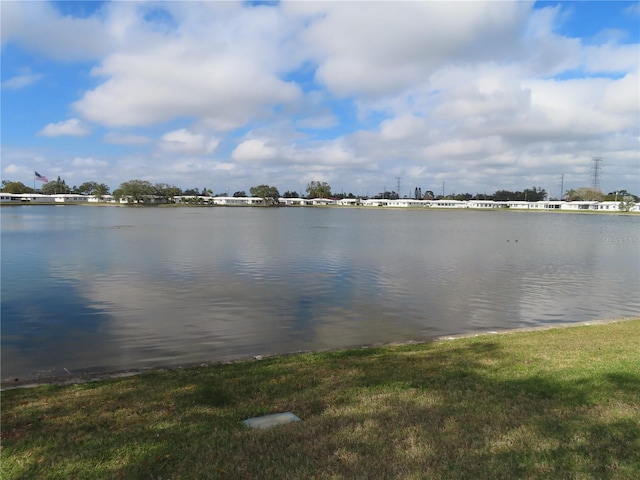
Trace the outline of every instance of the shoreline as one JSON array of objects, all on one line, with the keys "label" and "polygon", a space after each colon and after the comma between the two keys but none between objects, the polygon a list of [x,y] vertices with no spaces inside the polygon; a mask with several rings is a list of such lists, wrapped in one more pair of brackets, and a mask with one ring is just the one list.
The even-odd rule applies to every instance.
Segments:
[{"label": "shoreline", "polygon": [[431,343],[456,340],[460,339],[540,331],[578,327],[601,325],[638,320],[640,317],[619,317],[621,318],[599,319],[577,322],[565,322],[556,324],[488,331],[479,333],[465,333],[433,337],[426,340],[410,340],[398,342],[379,343],[324,350],[311,350],[299,351],[277,354],[259,354],[252,356],[244,356],[226,360],[201,361],[150,367],[76,373],[69,372],[69,375],[20,380],[19,378],[3,380],[0,383],[0,391],[48,386],[63,386],[88,383],[135,376],[147,373],[178,370],[201,367],[208,367],[263,360],[273,358],[319,353],[344,351]]}]

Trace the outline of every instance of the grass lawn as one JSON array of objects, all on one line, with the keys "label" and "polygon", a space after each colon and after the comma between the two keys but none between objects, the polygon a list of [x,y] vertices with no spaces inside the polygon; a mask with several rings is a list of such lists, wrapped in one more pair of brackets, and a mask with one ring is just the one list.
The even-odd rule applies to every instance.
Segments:
[{"label": "grass lawn", "polygon": [[[7,390],[2,392],[1,479],[211,479],[368,479],[441,479],[551,479],[639,479],[640,471],[640,319],[606,324],[485,336],[430,343],[288,356],[232,364],[153,372],[125,378],[76,385]],[[252,430],[239,423],[245,418],[285,411],[296,413],[303,421],[263,430]]]}]

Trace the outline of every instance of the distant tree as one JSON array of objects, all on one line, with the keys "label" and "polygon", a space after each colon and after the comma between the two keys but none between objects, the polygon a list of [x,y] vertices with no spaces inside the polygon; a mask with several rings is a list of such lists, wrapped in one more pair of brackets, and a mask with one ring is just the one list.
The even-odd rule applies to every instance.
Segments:
[{"label": "distant tree", "polygon": [[114,193],[115,197],[118,192],[118,198],[123,197],[129,197],[139,203],[143,202],[146,197],[152,196],[156,193],[154,187],[150,182],[142,180],[131,180],[121,184],[119,188]]},{"label": "distant tree", "polygon": [[[192,188],[190,189],[185,190],[181,193],[185,196],[191,196],[195,197],[200,195],[199,190],[196,188]],[[224,196],[227,194],[223,194],[219,196]]]},{"label": "distant tree", "polygon": [[94,181],[88,181],[90,182],[85,182],[79,186],[71,189],[77,193],[85,195],[93,195],[99,198],[105,195],[109,194],[109,188],[105,183],[100,184]]},{"label": "distant tree", "polygon": [[626,201],[630,200],[637,203],[639,199],[638,196],[631,194],[625,189],[621,189],[613,192],[608,193],[604,198],[605,201],[617,201],[619,200]]},{"label": "distant tree", "polygon": [[577,195],[577,191],[574,189],[570,189],[565,192],[563,200],[570,201],[579,200],[578,196]]},{"label": "distant tree", "polygon": [[17,194],[28,193],[34,193],[34,189],[26,186],[22,182],[18,182],[3,180],[2,183],[2,192],[9,193]]},{"label": "distant tree", "polygon": [[582,187],[576,190],[576,195],[579,200],[590,201],[602,201],[605,195],[599,190],[594,188],[586,187]]},{"label": "distant tree", "polygon": [[295,191],[286,191],[282,196],[285,198],[299,198],[299,194]]},{"label": "distant tree", "polygon": [[399,198],[398,194],[394,191],[388,192],[390,191],[384,191],[373,197],[373,198],[378,199],[386,199],[395,200]]},{"label": "distant tree", "polygon": [[533,202],[542,201],[546,199],[547,194],[546,190],[540,187],[535,187],[535,186],[530,189],[525,189],[523,192],[524,200]]},{"label": "distant tree", "polygon": [[162,199],[168,202],[173,202],[174,197],[183,194],[180,188],[173,185],[162,183],[158,183],[153,186],[153,195]]},{"label": "distant tree", "polygon": [[424,195],[423,198],[425,200],[433,200],[435,197],[434,192],[432,191],[427,190]]},{"label": "distant tree", "polygon": [[619,203],[619,207],[621,211],[629,212],[634,206],[637,200],[638,199],[631,195],[626,195],[628,196],[623,197]]},{"label": "distant tree", "polygon": [[87,182],[83,182],[80,186],[76,187],[74,185],[73,190],[76,192],[81,194],[85,194],[89,195],[92,194],[97,185],[97,182],[91,181]]},{"label": "distant tree", "polygon": [[96,185],[92,192],[93,196],[97,198],[101,198],[106,195],[108,195],[110,190],[107,184],[102,183]]},{"label": "distant tree", "polygon": [[504,190],[497,190],[493,195],[493,199],[496,201],[507,201],[512,200],[511,195],[512,197],[512,192],[511,192]]},{"label": "distant tree", "polygon": [[277,188],[273,186],[265,185],[261,185],[250,188],[250,192],[251,196],[256,197],[260,197],[265,199],[265,203],[270,204],[277,204],[278,199],[280,195]]},{"label": "distant tree", "polygon": [[236,191],[235,193],[234,191],[233,197],[245,197],[247,196],[245,191]]},{"label": "distant tree", "polygon": [[544,200],[546,198],[547,194],[545,190],[539,187],[534,187],[521,191],[517,191],[497,190],[492,196],[494,201],[531,201],[531,202]]},{"label": "distant tree", "polygon": [[469,193],[466,193],[462,194],[457,194],[453,196],[453,199],[461,201],[467,201],[472,199],[473,197],[474,196]]},{"label": "distant tree", "polygon": [[43,194],[47,195],[58,194],[67,194],[71,192],[71,189],[67,185],[65,181],[58,176],[56,180],[48,182],[43,185],[41,190]]},{"label": "distant tree", "polygon": [[331,195],[331,188],[327,182],[313,181],[307,185],[306,191],[308,198],[329,198]]}]

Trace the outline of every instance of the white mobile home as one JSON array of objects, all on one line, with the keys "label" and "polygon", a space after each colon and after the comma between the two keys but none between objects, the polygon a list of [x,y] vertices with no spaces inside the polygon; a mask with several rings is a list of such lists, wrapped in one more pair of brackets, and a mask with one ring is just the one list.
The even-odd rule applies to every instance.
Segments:
[{"label": "white mobile home", "polygon": [[86,195],[74,194],[53,194],[52,197],[56,203],[83,203],[88,202],[90,197]]},{"label": "white mobile home", "polygon": [[2,193],[1,200],[3,204],[12,203],[10,204],[23,203],[30,203],[51,204],[55,203],[54,196],[50,195],[46,195],[35,193],[14,194],[10,193]]},{"label": "white mobile home", "polygon": [[214,205],[237,206],[243,205],[248,206],[265,205],[265,200],[260,197],[213,197],[212,199]]},{"label": "white mobile home", "polygon": [[597,209],[598,202],[594,201],[574,201],[570,202],[564,202],[559,209],[563,210],[584,211],[589,210],[593,210]]},{"label": "white mobile home", "polygon": [[620,204],[622,202],[610,201],[602,201],[604,202],[600,202],[594,206],[596,210],[603,211],[621,211]]},{"label": "white mobile home", "polygon": [[315,199],[311,199],[311,204],[315,206],[323,206],[332,205],[336,203],[336,200],[334,200],[326,198],[313,198]]},{"label": "white mobile home", "polygon": [[443,199],[439,200],[432,200],[428,202],[432,208],[468,208],[468,204],[466,201],[452,200],[448,200]]},{"label": "white mobile home", "polygon": [[504,208],[505,205],[500,202],[496,202],[492,200],[471,200],[467,202],[468,204],[468,208],[481,209],[489,209]]},{"label": "white mobile home", "polygon": [[291,206],[301,206],[310,205],[311,201],[307,199],[301,198],[295,197],[297,198],[289,198],[281,197],[278,199],[278,203],[282,205]]},{"label": "white mobile home", "polygon": [[358,204],[359,203],[359,199],[355,198],[344,198],[337,201],[337,205],[346,206],[354,206]]},{"label": "white mobile home", "polygon": [[362,205],[365,206],[380,207],[387,206],[390,201],[391,200],[385,199],[368,199],[362,201]]},{"label": "white mobile home", "polygon": [[388,205],[386,206],[393,207],[402,207],[406,208],[411,207],[423,207],[428,205],[428,202],[423,200],[409,199],[397,199],[395,200],[389,200]]},{"label": "white mobile home", "polygon": [[115,203],[115,198],[111,195],[102,195],[101,197],[91,196],[88,198],[88,202],[91,203]]}]

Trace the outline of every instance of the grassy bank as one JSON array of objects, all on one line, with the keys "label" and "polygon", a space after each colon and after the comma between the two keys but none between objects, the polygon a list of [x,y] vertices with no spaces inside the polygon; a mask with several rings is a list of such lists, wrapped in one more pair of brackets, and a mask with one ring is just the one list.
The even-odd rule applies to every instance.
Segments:
[{"label": "grassy bank", "polygon": [[[475,478],[500,479],[527,478],[640,479],[640,319],[608,324],[470,338],[424,344],[362,349],[284,357],[242,363],[152,373],[94,383],[2,391],[2,479],[63,478],[199,479],[214,478]],[[290,410],[304,420],[266,430],[250,430],[239,423],[245,418]]]}]

